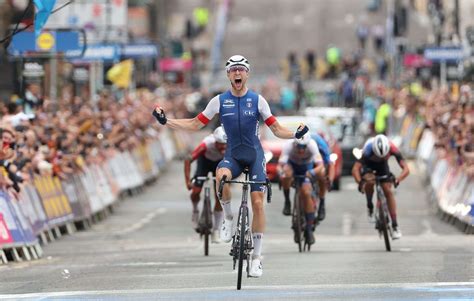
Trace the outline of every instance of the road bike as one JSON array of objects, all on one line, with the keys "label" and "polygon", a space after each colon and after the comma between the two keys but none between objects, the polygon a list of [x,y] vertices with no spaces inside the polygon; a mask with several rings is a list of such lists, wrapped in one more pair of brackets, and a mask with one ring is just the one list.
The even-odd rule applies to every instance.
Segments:
[{"label": "road bike", "polygon": [[[388,179],[392,180],[393,176],[391,175],[377,176],[374,171],[375,179],[376,192],[377,198],[377,202],[374,214],[375,217],[376,227],[379,233],[379,235],[384,237],[385,246],[387,251],[391,252],[391,247],[390,240],[392,237],[392,233],[391,220],[388,208],[388,204],[384,193],[381,184],[383,181]],[[396,188],[396,184],[394,183],[394,184]]]},{"label": "road bike", "polygon": [[[383,236],[385,245],[387,251],[390,252],[391,250],[390,238],[392,238],[393,230],[391,226],[391,220],[388,208],[388,204],[384,193],[381,184],[383,181],[389,179],[394,182],[395,189],[397,187],[392,174],[388,175],[378,176],[374,170],[368,170],[368,172],[373,173],[375,177],[375,181],[377,200],[376,209],[374,213],[376,225],[375,227],[379,233],[379,237]],[[353,148],[352,153],[355,158],[359,160],[362,156],[362,150],[358,148]]]},{"label": "road bike", "polygon": [[230,254],[233,258],[233,269],[235,270],[237,264],[238,269],[237,290],[241,289],[243,266],[244,261],[246,261],[247,269],[246,268],[247,278],[251,276],[249,275],[250,263],[250,254],[253,249],[252,233],[250,227],[248,202],[249,188],[250,184],[265,185],[267,188],[267,202],[270,203],[272,194],[270,181],[268,179],[265,181],[249,181],[248,168],[244,168],[245,181],[235,180],[227,180],[227,176],[224,176],[219,184],[218,194],[220,200],[222,195],[223,187],[225,183],[233,183],[242,184],[242,198],[237,221],[236,231],[233,237]]},{"label": "road bike", "polygon": [[[292,228],[295,232],[295,242],[298,246],[299,252],[310,251],[311,245],[308,241],[306,235],[303,234],[306,228],[305,210],[301,203],[300,192],[301,187],[307,177],[304,175],[293,175],[294,180],[292,185],[295,189],[293,206],[292,215]],[[311,184],[313,189],[312,198],[317,198],[317,189],[313,179],[310,177]],[[315,227],[316,225],[316,219],[315,221]]]}]

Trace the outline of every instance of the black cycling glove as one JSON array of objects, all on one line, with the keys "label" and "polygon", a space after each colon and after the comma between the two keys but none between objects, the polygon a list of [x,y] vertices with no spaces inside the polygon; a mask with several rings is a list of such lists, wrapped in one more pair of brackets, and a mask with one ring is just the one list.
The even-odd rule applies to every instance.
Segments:
[{"label": "black cycling glove", "polygon": [[165,125],[167,123],[167,119],[165,114],[163,110],[163,109],[160,108],[160,113],[157,112],[155,108],[152,113],[152,114],[157,120],[160,124]]},{"label": "black cycling glove", "polygon": [[300,139],[308,132],[309,128],[305,125],[300,125],[296,131],[295,136],[295,138]]}]

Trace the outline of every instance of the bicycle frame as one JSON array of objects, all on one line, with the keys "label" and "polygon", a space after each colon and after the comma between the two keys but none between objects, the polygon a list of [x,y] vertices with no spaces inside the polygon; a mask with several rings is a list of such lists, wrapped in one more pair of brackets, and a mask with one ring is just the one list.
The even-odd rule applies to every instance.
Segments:
[{"label": "bicycle frame", "polygon": [[253,244],[252,235],[250,227],[248,201],[249,189],[249,185],[254,184],[267,185],[267,202],[270,203],[271,199],[271,186],[268,178],[266,182],[256,181],[248,181],[248,171],[244,170],[245,177],[245,181],[233,180],[227,180],[225,175],[221,180],[219,186],[218,195],[220,199],[222,195],[223,185],[226,183],[233,183],[242,184],[242,198],[237,221],[237,229],[233,238],[230,254],[233,258],[233,269],[235,270],[236,265],[238,262],[238,269],[237,290],[241,290],[241,284],[243,265],[243,261],[245,260],[247,264],[247,277],[249,277],[250,255],[253,249]]}]

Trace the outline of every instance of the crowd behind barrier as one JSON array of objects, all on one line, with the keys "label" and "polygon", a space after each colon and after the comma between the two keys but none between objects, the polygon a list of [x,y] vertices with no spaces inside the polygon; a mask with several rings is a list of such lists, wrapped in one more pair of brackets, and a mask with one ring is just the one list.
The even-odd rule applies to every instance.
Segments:
[{"label": "crowd behind barrier", "polygon": [[164,130],[157,139],[139,145],[130,151],[118,151],[111,153],[107,160],[86,165],[83,170],[64,180],[49,175],[35,176],[34,181],[23,185],[20,193],[15,195],[6,190],[0,190],[0,255],[3,262],[29,260],[40,257],[42,253],[39,242],[45,244],[56,239],[65,233],[70,233],[74,231],[76,225],[87,228],[93,218],[110,210],[122,194],[127,194],[156,179],[168,161],[187,150],[182,147],[185,143],[186,133],[173,132]]},{"label": "crowd behind barrier", "polygon": [[471,92],[468,86],[463,85],[459,96],[454,96],[446,91],[439,90],[433,91],[416,99],[412,98],[408,100],[410,109],[392,120],[393,130],[399,140],[399,146],[405,156],[416,160],[419,168],[422,172],[427,183],[430,199],[437,205],[441,218],[456,225],[465,233],[474,234],[474,107]]},{"label": "crowd behind barrier", "polygon": [[163,91],[140,90],[133,94],[125,93],[118,98],[104,92],[93,104],[77,96],[70,97],[66,90],[58,104],[38,96],[25,107],[25,103],[17,99],[0,105],[1,116],[0,129],[2,144],[0,151],[0,262],[28,260],[40,257],[42,253],[40,243],[46,244],[66,233],[73,233],[77,227],[88,228],[92,222],[104,218],[121,196],[141,191],[144,185],[154,180],[173,158],[187,154],[189,137],[187,133],[169,130],[158,126],[150,113],[157,102],[170,106],[177,104],[170,112],[170,116],[189,114],[180,107],[187,88],[174,87]]}]

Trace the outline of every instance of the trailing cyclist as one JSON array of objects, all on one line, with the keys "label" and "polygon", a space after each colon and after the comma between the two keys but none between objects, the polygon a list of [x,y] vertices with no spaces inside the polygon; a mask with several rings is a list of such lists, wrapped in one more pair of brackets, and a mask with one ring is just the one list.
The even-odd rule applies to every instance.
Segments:
[{"label": "trailing cyclist", "polygon": [[[301,188],[300,195],[303,200],[306,224],[305,233],[306,240],[310,245],[315,243],[314,235],[315,207],[312,196],[312,186],[310,180],[318,175],[322,176],[325,172],[323,162],[316,142],[312,140],[310,134],[305,134],[302,139],[296,139],[286,142],[282,149],[282,152],[279,159],[279,166],[278,166],[285,198],[285,203],[284,214],[289,216],[288,211],[291,206],[289,192],[294,175],[301,176],[307,176],[308,178],[304,180]],[[299,238],[295,228],[295,242],[298,243]]]},{"label": "trailing cyclist", "polygon": [[[228,179],[233,179],[239,176],[245,167],[249,168],[250,179],[256,181],[266,181],[264,153],[259,138],[259,122],[260,116],[276,137],[284,139],[300,138],[308,131],[308,127],[302,124],[295,133],[282,126],[272,114],[267,101],[260,95],[248,89],[246,83],[249,76],[250,66],[249,61],[241,55],[234,55],[227,60],[225,67],[226,73],[231,86],[229,90],[212,98],[202,113],[191,119],[168,119],[160,106],[154,109],[153,114],[160,124],[169,126],[174,129],[180,129],[197,131],[209,123],[212,118],[218,113],[228,138],[228,146],[224,158],[218,165],[216,173],[216,181],[218,186],[224,174]],[[263,272],[261,260],[262,241],[265,228],[265,219],[263,202],[265,185],[251,185],[251,198],[253,211],[252,232],[254,247],[249,275],[253,277],[260,277]],[[224,212],[224,219],[221,229],[221,240],[229,243],[232,239],[232,232],[233,216],[231,208],[230,186],[225,184],[221,201]]]},{"label": "trailing cyclist", "polygon": [[[397,221],[396,206],[394,195],[392,191],[392,182],[397,186],[409,175],[409,168],[403,157],[397,147],[384,135],[380,134],[373,138],[369,138],[365,144],[363,149],[362,156],[354,165],[352,169],[352,174],[355,180],[358,184],[359,191],[366,194],[369,221],[374,222],[374,208],[372,200],[374,192],[374,184],[375,184],[373,172],[378,176],[390,176],[388,179],[384,180],[381,185],[387,201],[393,228],[392,239],[400,239],[402,235]],[[402,170],[401,174],[396,178],[390,171],[388,161],[391,156],[394,156]]]},{"label": "trailing cyclist", "polygon": [[324,171],[317,175],[317,180],[319,188],[318,197],[319,195],[319,201],[317,219],[319,222],[325,219],[326,212],[325,207],[325,197],[327,192],[331,189],[335,176],[335,162],[330,159],[331,154],[329,146],[325,139],[319,134],[312,134],[311,138],[316,142],[324,164]]},{"label": "trailing cyclist", "polygon": [[[191,181],[190,176],[191,163],[197,160],[197,169],[193,178],[207,176],[210,171],[215,177],[215,172],[218,164],[224,156],[227,145],[227,137],[223,127],[219,127],[214,130],[213,134],[206,136],[190,155],[184,162],[184,170],[185,182],[188,190],[191,190],[191,199],[193,207],[192,216],[192,221],[195,229],[198,229],[199,212],[198,207],[200,196],[204,182],[201,180]],[[223,217],[222,207],[218,201],[216,196],[216,200],[214,208],[214,220],[211,238],[212,242],[218,242],[217,231],[222,223]]]}]

